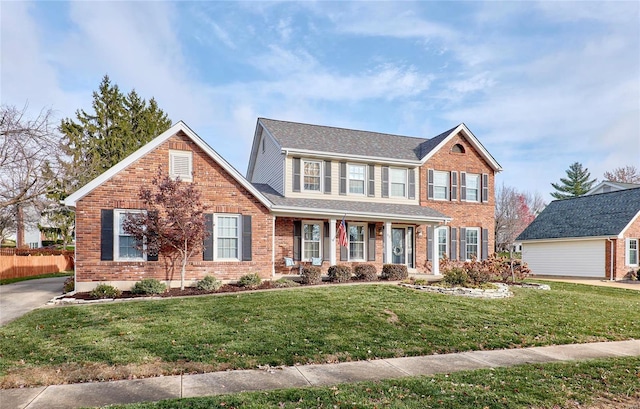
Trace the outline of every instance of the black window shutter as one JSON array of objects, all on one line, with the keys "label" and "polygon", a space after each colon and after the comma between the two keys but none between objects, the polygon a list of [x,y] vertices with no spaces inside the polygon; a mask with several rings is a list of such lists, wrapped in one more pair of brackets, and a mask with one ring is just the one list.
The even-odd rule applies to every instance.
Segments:
[{"label": "black window shutter", "polygon": [[243,215],[242,218],[242,261],[252,261],[252,215]]},{"label": "black window shutter", "polygon": [[107,261],[109,260],[113,260],[114,240],[114,213],[112,209],[101,209],[101,260]]},{"label": "black window shutter", "polygon": [[213,220],[214,214],[204,214],[205,222],[205,232],[208,234],[204,240],[203,257],[203,261],[213,261],[214,251],[214,247]]},{"label": "black window shutter", "polygon": [[481,229],[482,239],[481,237],[482,246],[481,260],[486,260],[488,257],[488,229]]},{"label": "black window shutter", "polygon": [[293,258],[298,261],[301,260],[301,246],[302,232],[302,228],[301,221],[293,221],[294,230],[293,234],[294,238],[293,247]]},{"label": "black window shutter", "polygon": [[427,227],[427,260],[433,261],[434,259],[433,244],[434,246],[434,230],[433,226],[429,225]]},{"label": "black window shutter", "polygon": [[330,227],[328,222],[324,222],[323,234],[324,238],[323,245],[323,260],[330,260],[330,236],[329,231]]},{"label": "black window shutter", "polygon": [[339,194],[342,195],[346,195],[347,191],[347,163],[345,162],[340,162],[339,171],[339,182],[340,180],[339,187]]},{"label": "black window shutter", "polygon": [[[348,245],[347,247],[340,246],[340,260],[343,261],[348,261],[349,257],[349,249]],[[349,241],[349,236],[348,223],[345,223],[345,226],[347,234],[347,241]]]},{"label": "black window shutter", "polygon": [[324,193],[329,194],[331,193],[331,161],[326,160],[328,161],[324,161]]},{"label": "black window shutter", "polygon": [[428,169],[428,189],[427,198],[429,199],[433,199],[434,195],[434,173],[433,169]]},{"label": "black window shutter", "polygon": [[451,228],[450,231],[450,259],[452,260],[456,260],[458,259],[457,246],[457,235],[458,229],[456,228]]},{"label": "black window shutter", "polygon": [[375,195],[375,165],[368,165],[368,189],[367,193],[369,197],[374,197]]},{"label": "black window shutter", "polygon": [[301,188],[301,162],[300,158],[293,158],[293,183],[292,190],[295,192],[300,192]]},{"label": "black window shutter", "polygon": [[466,259],[466,229],[464,228],[460,228],[460,235],[459,239],[460,247],[460,253],[459,251],[461,261],[465,261]]},{"label": "black window shutter", "polygon": [[408,169],[408,199],[415,199],[415,169]]},{"label": "black window shutter", "polygon": [[375,261],[376,257],[376,223],[368,223],[368,242],[367,261]]},{"label": "black window shutter", "polygon": [[462,201],[466,201],[466,173],[464,172],[460,172],[460,200]]},{"label": "black window shutter", "polygon": [[387,198],[389,197],[389,168],[388,166],[384,166],[381,168],[382,172],[382,197]]},{"label": "black window shutter", "polygon": [[[149,249],[149,247],[148,246],[147,257],[147,261],[158,261],[158,249]],[[154,220],[154,221],[157,226],[157,221],[158,213],[157,211],[150,211],[149,213],[150,219]],[[153,232],[153,231],[149,233],[149,234],[150,241],[154,240],[153,239],[157,234],[157,232]]]},{"label": "black window shutter", "polygon": [[450,197],[452,201],[457,201],[457,197],[458,179],[458,172],[456,171],[452,171],[451,174],[451,186]]},{"label": "black window shutter", "polygon": [[488,174],[482,174],[482,192],[481,201],[484,202],[488,202]]}]

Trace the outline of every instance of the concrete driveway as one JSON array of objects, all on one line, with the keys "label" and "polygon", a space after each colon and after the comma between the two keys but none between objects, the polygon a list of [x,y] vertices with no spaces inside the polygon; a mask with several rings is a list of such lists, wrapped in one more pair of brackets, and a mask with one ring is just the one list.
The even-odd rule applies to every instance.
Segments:
[{"label": "concrete driveway", "polygon": [[591,285],[604,287],[630,289],[640,291],[640,281],[612,281],[604,279],[592,278],[579,278],[571,277],[549,276],[531,276],[531,280],[540,280],[562,282],[570,283]]},{"label": "concrete driveway", "polygon": [[56,296],[62,294],[63,284],[67,277],[59,277],[29,280],[7,285],[0,286],[0,325],[4,325],[34,309],[43,306],[50,300]]}]

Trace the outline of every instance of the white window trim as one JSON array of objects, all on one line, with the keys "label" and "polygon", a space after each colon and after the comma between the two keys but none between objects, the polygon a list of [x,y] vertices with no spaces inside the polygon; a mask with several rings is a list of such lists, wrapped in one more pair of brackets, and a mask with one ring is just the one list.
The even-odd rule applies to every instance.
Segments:
[{"label": "white window trim", "polygon": [[[242,260],[242,218],[240,214],[226,213],[214,213],[213,230],[213,241],[214,261],[236,261],[238,262]],[[219,257],[218,252],[218,221],[220,217],[227,218],[237,218],[237,258],[225,258]]]},{"label": "white window trim", "polygon": [[[389,170],[389,197],[392,198],[392,197],[397,198],[406,198],[408,195],[408,169],[404,168],[396,168],[390,167]],[[393,192],[392,185],[393,187],[392,173],[395,171],[403,171],[405,176],[404,179],[404,195],[394,195]]]},{"label": "white window trim", "polygon": [[[319,160],[301,159],[301,176],[300,174],[301,181],[300,185],[301,191],[305,192],[318,193],[322,193],[324,188],[323,183],[324,176],[323,170],[324,172],[323,165],[323,161]],[[319,190],[309,189],[305,187],[305,163],[315,163],[319,164],[319,176],[318,174],[319,182]]]},{"label": "white window trim", "polygon": [[[640,262],[640,239],[636,238],[626,238],[625,241],[625,264],[628,266],[633,266],[637,267]],[[631,242],[635,242],[636,258],[635,263],[631,263]]]},{"label": "white window trim", "polygon": [[[322,257],[323,253],[323,248],[324,234],[323,230],[324,226],[324,223],[319,221],[311,221],[307,220],[302,222],[301,227],[301,246],[300,250],[301,254],[301,261],[308,262],[312,262],[311,258],[306,258],[305,249],[305,242],[307,242],[305,239],[304,229],[305,225],[319,225],[319,234],[320,236],[318,241],[319,247],[318,257]],[[308,242],[315,242],[310,240]]]},{"label": "white window trim", "polygon": [[[179,177],[181,181],[188,182],[193,182],[193,151],[175,150],[169,150],[169,172],[170,178],[175,179]],[[188,175],[180,174],[176,174],[174,171],[174,157],[180,157],[187,158],[188,162]]]},{"label": "white window trim", "polygon": [[439,235],[441,231],[445,231],[445,249],[444,256],[448,258],[449,256],[449,229],[446,227],[435,228],[435,236],[437,245],[436,248],[438,252],[438,258],[442,260],[442,258],[439,253],[440,251],[440,237]]},{"label": "white window trim", "polygon": [[[349,163],[347,165],[347,192],[349,195],[360,196],[367,196],[367,183],[368,185],[367,170],[368,166],[363,164]],[[362,178],[363,186],[363,193],[355,193],[350,191],[351,178],[350,177],[351,173],[350,170],[351,166],[363,168],[364,172],[363,173],[363,180]],[[356,178],[352,180],[357,180]]]},{"label": "white window trim", "polygon": [[[466,173],[466,187],[465,185],[466,193],[466,201],[469,202],[480,202],[481,200],[482,189],[481,184],[481,174],[470,173]],[[469,193],[470,189],[469,186],[469,182],[470,178],[475,178],[473,177],[477,178],[478,183],[476,185],[476,197],[475,199],[471,199]]]},{"label": "white window trim", "polygon": [[[367,260],[368,228],[367,224],[363,223],[349,223],[347,227],[347,236],[349,243],[349,248],[348,246],[349,251],[348,253],[349,257],[349,261],[353,261],[362,262],[367,261]],[[363,258],[351,258],[351,238],[348,230],[352,227],[356,227],[358,226],[362,227],[363,231],[363,242],[362,240],[363,247]]]},{"label": "white window trim", "polygon": [[128,258],[120,257],[119,247],[120,235],[120,217],[122,214],[133,213],[144,213],[144,210],[134,209],[114,209],[113,214],[114,212],[113,241],[113,260],[118,261],[135,262],[146,261],[147,257],[146,251],[146,246],[147,245],[143,246],[142,257]]},{"label": "white window trim", "polygon": [[[447,171],[443,171],[433,170],[433,200],[444,201],[450,201],[450,186],[451,172]],[[436,184],[436,174],[446,174],[445,181],[445,197],[443,198],[436,197],[436,187],[443,187]]]},{"label": "white window trim", "polygon": [[471,231],[475,231],[477,234],[477,241],[475,245],[476,247],[476,259],[480,260],[481,240],[481,229],[478,227],[467,227],[465,231],[465,255],[466,261],[471,261],[471,259],[467,258],[469,245],[468,237],[468,233]]}]

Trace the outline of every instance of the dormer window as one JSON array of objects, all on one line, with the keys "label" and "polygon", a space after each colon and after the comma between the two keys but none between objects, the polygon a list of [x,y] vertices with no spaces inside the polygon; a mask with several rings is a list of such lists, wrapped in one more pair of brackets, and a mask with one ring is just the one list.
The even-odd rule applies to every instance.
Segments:
[{"label": "dormer window", "polygon": [[180,180],[190,182],[192,181],[193,156],[191,151],[169,150],[169,174],[172,179],[180,178]]},{"label": "dormer window", "polygon": [[465,153],[465,151],[464,147],[460,144],[456,144],[451,148],[451,152],[456,153]]}]

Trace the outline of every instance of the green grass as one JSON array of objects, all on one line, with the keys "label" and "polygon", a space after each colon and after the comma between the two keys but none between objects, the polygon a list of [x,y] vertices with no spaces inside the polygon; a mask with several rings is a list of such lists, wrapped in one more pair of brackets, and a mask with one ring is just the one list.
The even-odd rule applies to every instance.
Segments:
[{"label": "green grass", "polygon": [[[162,373],[249,368],[259,365],[290,365],[479,350],[640,338],[640,295],[637,291],[559,283],[553,283],[551,291],[516,288],[514,298],[498,300],[473,299],[420,292],[398,286],[382,285],[342,286],[163,300],[69,307],[37,310],[0,328],[0,385],[17,374],[60,369],[54,382],[36,379],[15,381],[30,384],[97,379],[85,374],[65,379],[65,372],[92,365],[116,366],[157,365],[153,370]],[[112,378],[128,376],[116,373]]]},{"label": "green grass", "polygon": [[44,274],[40,275],[26,277],[22,277],[5,279],[0,279],[0,285],[4,285],[9,284],[25,281],[37,279],[68,276],[73,276],[73,271],[64,271],[64,272]]},{"label": "green grass", "polygon": [[[601,397],[623,399],[630,402],[640,398],[640,358],[621,358],[615,359],[548,364],[524,365],[516,367],[468,371],[442,375],[417,377],[316,388],[288,389],[264,392],[255,392],[197,398],[168,400],[154,403],[144,403],[109,407],[123,409],[144,409],[273,408],[437,408],[449,409],[460,408],[576,408]],[[611,408],[618,406],[614,402]]]}]

